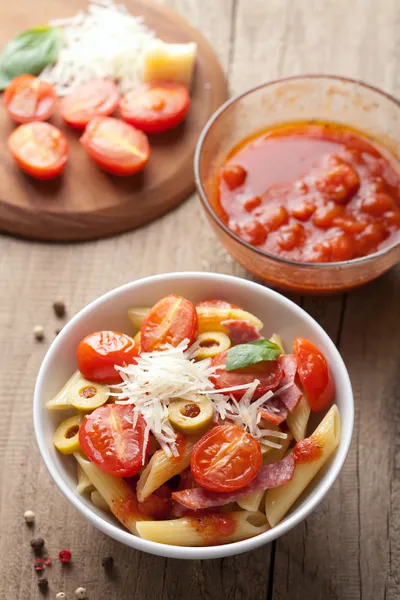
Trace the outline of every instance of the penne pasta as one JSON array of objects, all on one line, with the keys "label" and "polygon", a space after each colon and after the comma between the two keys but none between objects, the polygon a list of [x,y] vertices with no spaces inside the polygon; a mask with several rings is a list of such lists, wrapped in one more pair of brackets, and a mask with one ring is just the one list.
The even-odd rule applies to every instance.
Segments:
[{"label": "penne pasta", "polygon": [[198,326],[198,335],[207,332],[222,332],[228,335],[230,333],[223,324],[223,321],[232,320],[249,321],[259,332],[263,327],[263,323],[254,315],[244,310],[236,308],[203,307],[202,307],[203,306],[197,306]]},{"label": "penne pasta", "polygon": [[[253,492],[246,497],[238,500],[237,503],[242,509],[252,512],[260,510],[260,506],[266,490],[258,490]],[[263,457],[263,464],[271,464],[280,460],[284,457],[289,446],[293,438],[289,432],[286,439],[279,440],[282,446],[280,449],[271,448]],[[264,505],[261,509],[264,510]]]},{"label": "penne pasta", "polygon": [[283,343],[280,335],[274,332],[270,338],[270,341],[276,344],[282,351],[283,354],[284,352]]},{"label": "penne pasta", "polygon": [[137,485],[137,498],[141,503],[157,489],[172,477],[179,474],[189,467],[193,448],[199,437],[192,438],[186,438],[183,448],[180,448],[180,455],[177,457],[168,457],[162,449],[155,452],[147,465],[141,475]]},{"label": "penne pasta", "polygon": [[306,434],[307,426],[311,410],[309,406],[308,402],[305,396],[303,395],[293,412],[289,413],[287,417],[286,422],[296,442],[301,440],[305,438]]},{"label": "penne pasta", "polygon": [[110,507],[98,491],[99,490],[93,490],[91,493],[91,500],[94,505],[101,510],[110,511]]},{"label": "penne pasta", "polygon": [[79,494],[83,495],[83,494],[91,492],[95,489],[93,484],[91,482],[83,469],[77,461],[77,473],[78,483],[76,488]]},{"label": "penne pasta", "polygon": [[271,527],[275,526],[284,516],[335,450],[339,444],[340,438],[340,419],[339,412],[335,404],[333,405],[310,438],[320,448],[321,456],[309,462],[301,463],[296,463],[294,474],[291,481],[275,489],[268,490],[266,495],[265,512],[269,523]]},{"label": "penne pasta", "polygon": [[94,464],[80,454],[76,452],[75,457],[91,482],[103,498],[116,518],[132,533],[137,533],[136,523],[140,520],[149,519],[141,514],[138,508],[137,498],[129,486],[122,478],[114,477],[102,471]]},{"label": "penne pasta", "polygon": [[68,390],[72,384],[74,384],[81,376],[80,372],[77,370],[53,399],[48,402],[46,406],[50,410],[65,410],[71,408],[71,404],[70,400],[68,396]]},{"label": "penne pasta", "polygon": [[181,546],[202,546],[210,544],[223,544],[243,540],[267,531],[269,527],[264,514],[258,512],[237,511],[223,514],[216,513],[197,517],[187,517],[166,521],[143,521],[137,524],[137,529],[140,536],[145,539],[160,543]]}]

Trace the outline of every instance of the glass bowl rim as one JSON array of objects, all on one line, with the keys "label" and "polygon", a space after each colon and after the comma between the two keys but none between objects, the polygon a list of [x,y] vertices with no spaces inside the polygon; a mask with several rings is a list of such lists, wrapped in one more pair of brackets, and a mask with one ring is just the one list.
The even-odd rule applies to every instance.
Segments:
[{"label": "glass bowl rim", "polygon": [[194,173],[196,186],[202,203],[208,213],[219,227],[236,242],[260,256],[276,262],[302,268],[308,268],[316,270],[323,268],[349,268],[356,265],[367,263],[387,254],[400,245],[400,239],[385,247],[371,254],[350,260],[329,262],[314,262],[298,261],[278,256],[253,246],[234,233],[219,217],[211,205],[203,187],[200,175],[200,163],[204,143],[213,125],[226,110],[242,98],[260,89],[284,82],[307,79],[324,79],[348,82],[373,91],[389,100],[400,110],[400,101],[390,94],[375,86],[350,77],[327,74],[302,74],[282,77],[260,83],[233,96],[220,106],[208,120],[202,130],[197,143],[194,156]]}]

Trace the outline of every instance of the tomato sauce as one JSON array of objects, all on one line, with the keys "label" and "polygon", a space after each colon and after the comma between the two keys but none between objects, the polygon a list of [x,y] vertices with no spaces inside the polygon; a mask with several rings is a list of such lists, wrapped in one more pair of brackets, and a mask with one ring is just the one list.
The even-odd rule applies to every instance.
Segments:
[{"label": "tomato sauce", "polygon": [[322,448],[311,437],[300,441],[296,445],[294,451],[294,458],[297,463],[309,463],[320,458],[322,455]]},{"label": "tomato sauce", "polygon": [[331,262],[349,260],[370,254],[395,241],[400,229],[400,166],[390,154],[361,133],[339,124],[320,122],[299,122],[278,126],[246,140],[231,151],[220,172],[217,193],[217,213],[233,232],[252,245],[262,250],[287,259],[309,262]]},{"label": "tomato sauce", "polygon": [[192,526],[201,536],[203,538],[206,545],[210,545],[224,543],[224,537],[231,535],[235,532],[237,525],[233,518],[227,514],[215,513],[211,513],[198,516],[190,516],[186,517]]}]

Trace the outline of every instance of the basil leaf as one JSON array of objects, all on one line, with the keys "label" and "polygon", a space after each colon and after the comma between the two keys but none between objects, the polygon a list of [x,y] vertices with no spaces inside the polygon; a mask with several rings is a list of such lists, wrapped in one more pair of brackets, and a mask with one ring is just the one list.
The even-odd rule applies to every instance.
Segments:
[{"label": "basil leaf", "polygon": [[56,61],[58,57],[62,42],[62,36],[59,28],[48,26],[44,26],[26,30],[7,44],[0,56],[0,90],[5,89],[14,77],[26,73],[36,75],[40,73],[46,66]]},{"label": "basil leaf", "polygon": [[269,361],[276,360],[278,356],[282,354],[281,348],[276,344],[268,340],[263,339],[235,346],[230,349],[227,356],[225,370],[231,371],[246,367],[263,361]]}]

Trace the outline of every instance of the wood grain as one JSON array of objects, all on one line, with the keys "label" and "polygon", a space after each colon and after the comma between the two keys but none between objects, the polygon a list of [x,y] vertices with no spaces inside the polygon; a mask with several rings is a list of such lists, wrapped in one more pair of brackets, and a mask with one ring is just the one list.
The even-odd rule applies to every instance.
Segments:
[{"label": "wood grain", "polygon": [[[51,120],[67,137],[70,148],[68,167],[62,177],[49,181],[38,181],[22,173],[14,163],[5,144],[0,147],[0,174],[2,185],[0,196],[0,230],[40,240],[63,241],[85,240],[107,236],[140,226],[163,214],[183,201],[194,190],[193,158],[198,136],[209,117],[227,98],[227,90],[225,78],[212,48],[199,32],[167,7],[163,7],[141,0],[130,0],[129,7],[132,13],[143,16],[147,25],[162,39],[168,42],[197,42],[197,52],[195,72],[191,94],[191,109],[183,124],[171,131],[150,138],[152,156],[143,172],[129,177],[112,176],[99,169],[90,159],[79,142],[80,134],[66,125],[57,112]],[[40,3],[38,15],[30,10],[31,0],[23,0],[17,3],[4,5],[0,9],[0,19],[4,25],[0,34],[0,47],[24,29],[57,17],[71,16],[86,5],[86,0],[70,0],[67,4],[61,0],[48,0]],[[0,136],[6,140],[14,127],[4,108],[0,113]]]},{"label": "wood grain", "polygon": [[[320,507],[302,524],[275,543],[248,554],[223,560],[184,562],[153,557],[123,547],[92,528],[69,505],[49,478],[37,451],[32,429],[31,404],[35,377],[45,351],[60,323],[52,313],[51,304],[56,297],[64,298],[70,316],[96,296],[127,281],[162,271],[205,270],[246,275],[222,249],[208,227],[195,196],[189,202],[144,228],[114,238],[77,245],[51,245],[0,237],[0,375],[2,415],[0,421],[0,599],[10,600],[39,599],[29,542],[33,534],[22,521],[25,508],[32,508],[37,514],[35,533],[44,537],[52,557],[65,545],[73,552],[74,565],[68,571],[55,564],[48,572],[51,599],[63,588],[71,599],[78,584],[87,587],[89,600],[190,600],[397,600],[400,596],[400,401],[399,393],[400,275],[399,267],[372,284],[341,297],[296,300],[320,322],[340,348],[350,372],[356,399],[356,425],[351,451],[339,479]],[[262,79],[303,72],[329,72],[363,78],[396,94],[400,93],[398,67],[400,36],[397,0],[268,0],[202,0],[177,0],[164,2],[178,10],[211,41],[229,78],[234,93]],[[107,579],[100,564],[103,554],[113,554],[116,565],[116,579]],[[30,331],[37,322],[45,327],[47,339],[43,345],[34,342]]]}]

